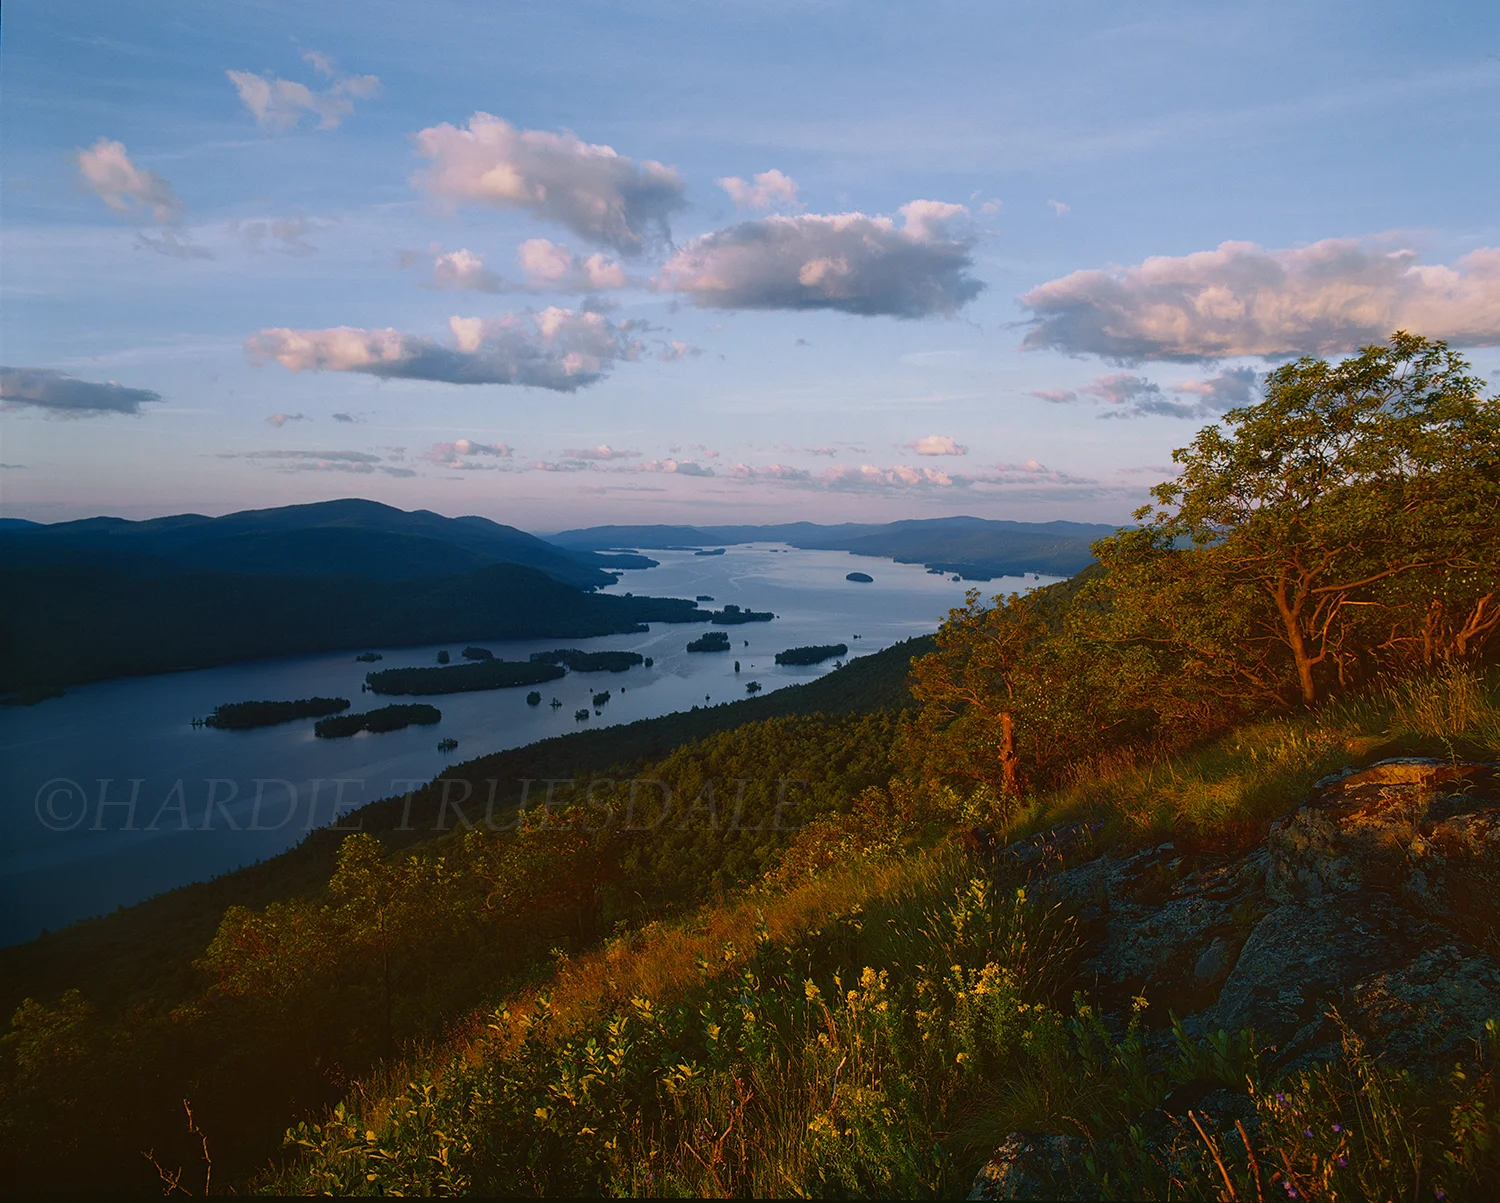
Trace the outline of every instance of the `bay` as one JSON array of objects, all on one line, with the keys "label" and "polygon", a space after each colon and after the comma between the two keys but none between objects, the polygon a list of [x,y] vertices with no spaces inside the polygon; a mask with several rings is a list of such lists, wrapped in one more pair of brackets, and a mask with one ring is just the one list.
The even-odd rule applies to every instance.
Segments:
[{"label": "bay", "polygon": [[[836,671],[832,665],[776,666],[774,653],[799,645],[847,643],[851,659],[934,630],[971,585],[922,568],[834,551],[809,551],[749,543],[706,557],[687,551],[649,551],[659,567],[628,572],[605,592],[714,598],[705,609],[731,604],[777,614],[773,622],[728,626],[652,624],[648,633],[581,639],[471,640],[509,661],[559,647],[637,651],[655,662],[623,673],[575,673],[541,686],[543,705],[528,706],[525,687],[423,698],[443,711],[440,724],[336,740],[315,739],[311,719],[244,732],[192,727],[192,721],[224,702],[339,696],[351,699],[351,713],[403,700],[359,692],[368,670],[435,664],[440,646],[371,649],[384,657],[376,664],[359,663],[346,651],[87,684],[34,707],[0,709],[0,944],[13,944],[50,929],[275,855],[350,808],[405,792],[442,774],[445,766],[588,726],[613,725],[743,698],[751,680],[769,692]],[[730,635],[730,653],[688,654],[685,645],[708,628]],[[986,596],[1040,585],[1055,578],[1014,577],[981,584]],[[436,745],[446,737],[458,740],[457,750],[445,755]],[[596,714],[591,695],[606,690],[612,695]],[[852,570],[872,575],[872,584],[846,581]],[[459,664],[462,642],[444,645]]]}]

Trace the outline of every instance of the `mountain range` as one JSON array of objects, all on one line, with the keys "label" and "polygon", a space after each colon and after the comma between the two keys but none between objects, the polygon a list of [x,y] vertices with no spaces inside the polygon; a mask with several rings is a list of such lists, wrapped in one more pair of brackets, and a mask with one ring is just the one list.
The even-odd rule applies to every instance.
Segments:
[{"label": "mountain range", "polygon": [[1091,543],[1116,531],[1115,526],[1061,521],[1030,523],[959,516],[875,524],[848,523],[828,526],[806,522],[776,525],[688,526],[684,525],[602,526],[569,530],[550,536],[552,544],[581,551],[616,548],[657,549],[730,545],[751,542],[783,542],[800,549],[843,550],[858,555],[889,558],[901,563],[916,563],[976,580],[1035,572],[1068,577],[1092,562]]}]

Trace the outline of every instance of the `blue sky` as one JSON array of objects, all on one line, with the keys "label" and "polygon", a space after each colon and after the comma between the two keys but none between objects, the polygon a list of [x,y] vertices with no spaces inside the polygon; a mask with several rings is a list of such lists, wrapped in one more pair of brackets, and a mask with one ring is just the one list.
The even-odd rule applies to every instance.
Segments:
[{"label": "blue sky", "polygon": [[1301,353],[1338,355],[1403,326],[1456,342],[1487,376],[1500,362],[1500,213],[1496,208],[1500,10],[1483,5],[1349,4],[651,3],[11,3],[0,27],[3,314],[0,318],[0,513],[37,519],[225,511],[350,495],[507,521],[533,530],[618,521],[881,520],[960,513],[1024,519],[1123,519],[1201,425],[1248,397],[1268,367]]}]

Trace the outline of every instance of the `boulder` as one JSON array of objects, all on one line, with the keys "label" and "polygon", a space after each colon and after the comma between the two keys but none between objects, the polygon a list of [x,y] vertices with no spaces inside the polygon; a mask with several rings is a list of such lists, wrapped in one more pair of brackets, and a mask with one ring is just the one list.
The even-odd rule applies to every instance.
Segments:
[{"label": "boulder", "polygon": [[971,1200],[1040,1200],[1074,1198],[1085,1183],[1080,1160],[1086,1144],[1080,1139],[1063,1135],[1029,1132],[1012,1132],[1002,1141],[987,1164],[976,1175],[967,1198]]}]

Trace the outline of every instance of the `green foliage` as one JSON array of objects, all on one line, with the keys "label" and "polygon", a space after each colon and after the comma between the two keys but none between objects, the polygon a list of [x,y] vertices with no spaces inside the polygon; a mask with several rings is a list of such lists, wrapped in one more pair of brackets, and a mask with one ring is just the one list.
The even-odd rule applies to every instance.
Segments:
[{"label": "green foliage", "polygon": [[514,662],[491,658],[466,664],[443,667],[414,667],[390,669],[368,674],[367,681],[372,691],[378,694],[430,695],[487,690],[536,684],[560,678],[566,674],[564,667],[540,661]]},{"label": "green foliage", "polygon": [[775,663],[782,665],[809,665],[818,663],[831,658],[846,656],[848,652],[848,644],[841,643],[828,645],[813,645],[789,649],[776,654]]},{"label": "green foliage", "polygon": [[688,642],[686,646],[687,652],[709,652],[728,651],[730,646],[728,633],[720,631],[708,631],[698,638]]},{"label": "green foliage", "polygon": [[352,736],[362,731],[377,733],[399,730],[411,725],[431,725],[441,721],[441,712],[435,707],[423,704],[393,705],[351,715],[339,715],[319,720],[314,727],[315,736],[322,738],[339,738]]},{"label": "green foliage", "polygon": [[552,651],[531,653],[530,659],[534,662],[560,664],[574,672],[622,672],[643,663],[644,658],[640,653],[625,651],[605,651],[587,652],[576,649],[560,649]]},{"label": "green foliage", "polygon": [[223,729],[247,729],[277,724],[305,717],[319,717],[336,714],[348,709],[349,699],[314,697],[293,701],[253,701],[222,704],[216,707],[204,721],[205,726]]}]

